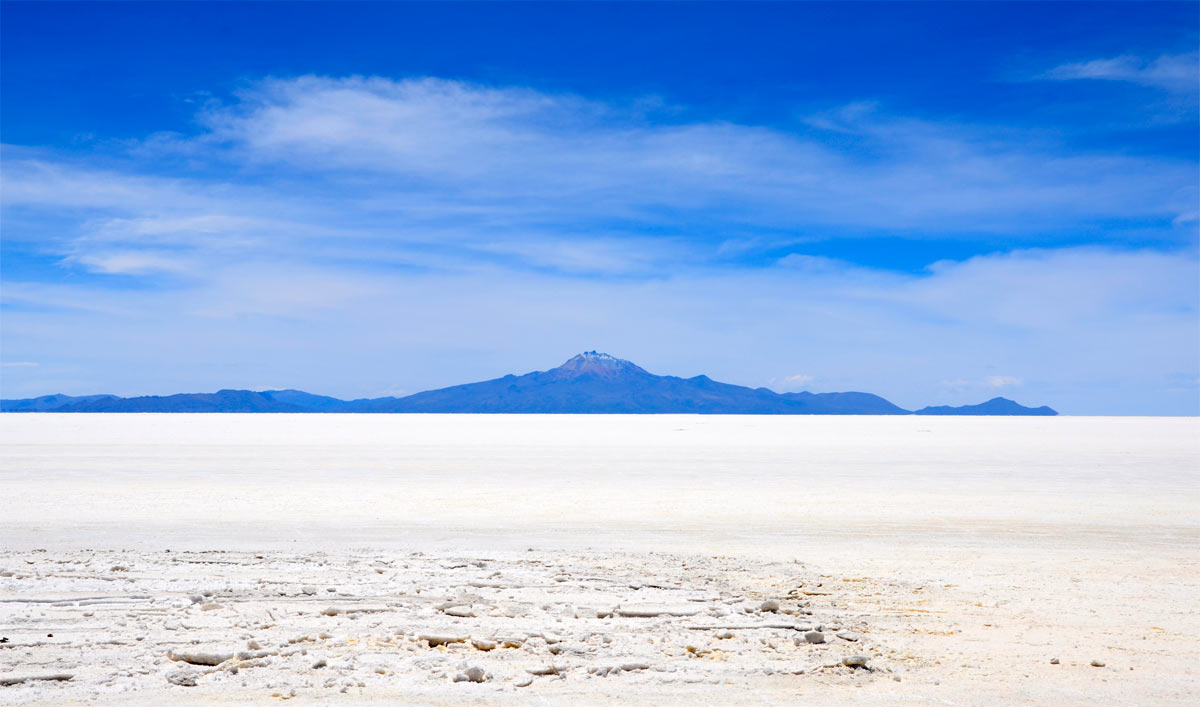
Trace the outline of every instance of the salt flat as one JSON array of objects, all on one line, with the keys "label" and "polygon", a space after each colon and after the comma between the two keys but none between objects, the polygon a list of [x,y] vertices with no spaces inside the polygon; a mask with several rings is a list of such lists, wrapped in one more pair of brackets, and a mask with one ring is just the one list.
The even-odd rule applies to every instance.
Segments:
[{"label": "salt flat", "polygon": [[[0,681],[64,673],[73,679],[0,686],[0,698],[13,702],[310,701],[509,702],[752,703],[813,699],[862,704],[1188,703],[1200,694],[1200,421],[1174,418],[1041,418],[352,415],[8,415],[0,416],[0,638]],[[170,660],[190,651],[234,656],[215,667]],[[869,658],[867,669],[839,665],[853,654]],[[453,681],[478,666],[486,682]],[[826,643],[804,640],[817,627]],[[464,639],[430,646],[430,637]]]}]

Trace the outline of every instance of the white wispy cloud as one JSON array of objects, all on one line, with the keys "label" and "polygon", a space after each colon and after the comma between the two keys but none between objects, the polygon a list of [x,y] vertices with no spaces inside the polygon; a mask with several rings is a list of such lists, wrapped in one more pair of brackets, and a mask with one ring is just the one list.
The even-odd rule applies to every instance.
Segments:
[{"label": "white wispy cloud", "polygon": [[[618,106],[594,104],[572,97],[435,80],[336,79],[308,77],[266,82],[243,94],[241,102],[206,113],[207,134],[156,145],[160,151],[190,150],[207,160],[234,161],[262,169],[286,163],[295,172],[324,175],[334,188],[357,188],[355,203],[428,219],[452,211],[464,219],[479,215],[489,222],[562,214],[586,204],[583,215],[644,217],[647,205],[699,210],[719,206],[769,222],[803,221],[930,227],[922,218],[956,219],[943,228],[985,228],[1018,205],[1024,208],[1020,229],[1033,217],[1052,218],[1054,209],[1088,213],[1174,213],[1177,196],[1145,197],[1168,184],[1187,186],[1186,165],[1121,156],[1055,154],[1020,135],[1004,140],[990,130],[896,118],[867,108],[845,112],[823,129],[854,133],[869,160],[824,138],[823,131],[791,134],[757,126],[722,123],[657,124],[624,115]],[[184,180],[85,173],[45,162],[21,164],[19,154],[8,156],[16,168],[6,198],[15,202],[71,203],[78,206],[162,206],[164,191],[180,206],[249,195],[255,190],[208,182],[206,190]],[[1118,187],[1135,192],[1119,199],[1096,200],[1095,196],[1117,196]],[[270,184],[270,172],[261,172],[255,182]],[[353,176],[362,170],[375,175],[370,179]]]},{"label": "white wispy cloud", "polygon": [[1128,55],[1063,64],[1044,73],[1041,78],[1053,80],[1096,80],[1130,82],[1181,93],[1195,93],[1200,90],[1200,52],[1162,55],[1151,59]]},{"label": "white wispy cloud", "polygon": [[1020,378],[1012,376],[990,376],[986,379],[986,383],[989,387],[996,388],[1001,388],[1021,385],[1023,381]]},{"label": "white wispy cloud", "polygon": [[[104,160],[104,167],[27,148],[6,148],[2,198],[6,208],[55,214],[53,233],[28,235],[72,264],[100,273],[159,274],[255,257],[366,262],[416,268],[457,268],[496,264],[599,274],[648,274],[666,267],[709,264],[767,248],[813,240],[812,232],[968,234],[1001,232],[1020,242],[1101,222],[1159,222],[1162,228],[1192,232],[1197,188],[1194,165],[1168,159],[1065,151],[1026,135],[1003,136],[985,129],[884,115],[875,104],[859,104],[810,121],[810,127],[796,132],[727,123],[654,122],[625,106],[592,102],[576,97],[434,79],[300,78],[254,84],[234,104],[203,109],[204,132],[195,136],[155,136],[129,154]],[[169,170],[179,155],[207,169]],[[783,262],[797,267],[805,256],[793,255]]]},{"label": "white wispy cloud", "polygon": [[221,143],[253,163],[286,163],[299,170],[333,170],[346,180],[357,170],[405,179],[404,198],[374,197],[375,206],[411,209],[411,192],[423,193],[424,209],[485,207],[493,220],[560,218],[564,215],[651,219],[655,208],[702,211],[718,207],[734,218],[769,224],[805,223],[970,230],[1005,228],[1019,231],[1080,217],[1177,215],[1191,204],[1173,190],[1194,186],[1188,165],[1124,156],[1056,152],[1023,134],[1004,139],[996,131],[892,117],[865,105],[841,112],[836,130],[857,136],[859,150],[840,148],[819,130],[799,133],[728,123],[654,124],[626,115],[620,107],[593,103],[573,97],[431,79],[403,80],[306,78],[267,82],[243,95],[243,102],[209,113],[204,144]]},{"label": "white wispy cloud", "polygon": [[91,271],[104,274],[141,275],[160,273],[185,273],[195,268],[195,263],[143,250],[141,251],[91,251],[86,254],[67,258],[65,262],[77,264]]}]

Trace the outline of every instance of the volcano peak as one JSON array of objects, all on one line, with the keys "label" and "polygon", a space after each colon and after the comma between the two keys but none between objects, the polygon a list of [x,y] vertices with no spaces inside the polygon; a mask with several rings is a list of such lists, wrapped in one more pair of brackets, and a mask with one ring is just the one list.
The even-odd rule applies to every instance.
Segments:
[{"label": "volcano peak", "polygon": [[575,377],[587,374],[603,377],[615,377],[630,374],[648,374],[645,370],[629,361],[608,354],[595,351],[588,351],[576,355],[558,367],[549,371],[563,377]]}]

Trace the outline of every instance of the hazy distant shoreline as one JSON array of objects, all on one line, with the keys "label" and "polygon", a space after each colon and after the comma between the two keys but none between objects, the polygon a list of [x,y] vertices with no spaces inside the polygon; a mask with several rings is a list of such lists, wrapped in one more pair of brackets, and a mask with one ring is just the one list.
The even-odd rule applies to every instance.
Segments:
[{"label": "hazy distant shoreline", "polygon": [[999,396],[979,405],[926,407],[915,411],[906,410],[877,395],[859,392],[823,393],[777,393],[766,388],[751,388],[718,382],[702,375],[686,379],[652,374],[629,361],[594,351],[580,353],[554,369],[433,390],[404,397],[346,400],[294,390],[249,391],[228,389],[209,394],[186,394],[124,398],[112,395],[68,396],[58,394],[24,399],[0,400],[0,412],[277,412],[378,413],[659,414],[880,415],[1003,415],[1052,416],[1058,413],[1049,407],[1029,408]]}]

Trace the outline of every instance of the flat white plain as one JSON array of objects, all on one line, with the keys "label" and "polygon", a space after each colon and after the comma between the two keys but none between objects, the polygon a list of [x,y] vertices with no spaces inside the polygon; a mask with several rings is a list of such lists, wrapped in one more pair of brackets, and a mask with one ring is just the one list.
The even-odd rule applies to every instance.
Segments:
[{"label": "flat white plain", "polygon": [[[1,688],[17,703],[54,703],[76,698],[122,705],[186,700],[271,702],[277,685],[299,686],[298,702],[340,699],[342,683],[322,687],[334,672],[358,700],[442,704],[462,702],[576,704],[790,703],[801,700],[843,704],[1188,704],[1200,693],[1200,420],[1176,418],[948,418],[910,417],[7,414],[0,417],[0,564],[16,570],[0,580],[0,627],[19,642],[64,642],[11,651],[5,675],[55,668],[76,672],[74,681]],[[641,586],[664,576],[711,605],[756,606],[764,599],[809,602],[817,619],[860,628],[865,640],[821,649],[746,630],[727,640],[686,629],[683,619],[585,619],[557,614],[565,587],[554,575],[568,576],[617,604],[683,596],[676,590]],[[526,648],[487,666],[497,676],[485,685],[454,683],[428,661],[483,660],[461,652],[442,655],[410,634],[449,622],[464,630],[562,631],[579,647],[595,630],[612,632],[612,649],[644,657],[651,670],[594,680],[585,669],[605,653],[576,658],[570,680],[546,679],[518,688],[525,668],[552,658]],[[196,625],[191,637],[226,647],[246,637],[246,618],[274,611],[271,630],[251,633],[265,644],[326,626],[334,638],[313,645],[337,670],[309,670],[310,658],[246,671],[236,680],[219,671],[191,689],[169,685],[167,647],[185,637],[169,625]],[[523,618],[452,619],[415,604],[410,590],[423,587],[428,595],[481,594],[486,606],[515,590],[535,613]],[[304,583],[338,586],[337,602],[400,601],[380,626],[305,612]],[[144,613],[31,603],[132,589],[146,594]],[[812,661],[850,649],[870,652],[879,671],[821,671]],[[231,588],[220,611],[200,612],[185,597],[215,581]],[[521,590],[477,588],[472,557]],[[683,651],[688,641],[727,651],[719,663]],[[39,638],[38,626],[59,625],[56,639]],[[142,630],[145,640],[103,644]],[[264,577],[287,594],[261,593]]]},{"label": "flat white plain", "polygon": [[100,546],[263,547],[302,539],[316,548],[438,546],[469,548],[547,546],[787,553],[832,540],[892,542],[903,536],[1009,543],[1014,533],[1065,545],[1095,534],[1148,545],[1197,537],[1200,518],[1200,420],[1184,418],[970,418],[963,417],[372,415],[9,414],[1,417],[0,528],[9,546],[88,542]]}]

